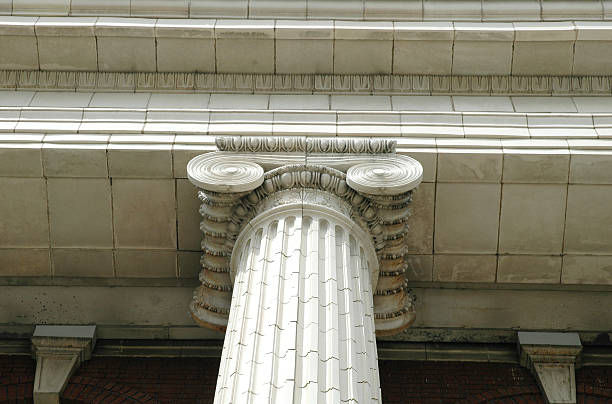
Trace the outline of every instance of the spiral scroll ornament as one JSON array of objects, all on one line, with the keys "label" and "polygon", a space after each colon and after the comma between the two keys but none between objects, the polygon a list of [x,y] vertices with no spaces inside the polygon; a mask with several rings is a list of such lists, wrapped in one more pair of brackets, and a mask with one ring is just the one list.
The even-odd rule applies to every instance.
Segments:
[{"label": "spiral scroll ornament", "polygon": [[188,178],[196,185],[202,189],[210,191],[226,193],[229,192],[239,192],[250,191],[260,186],[264,180],[264,171],[261,166],[253,162],[246,161],[229,156],[220,156],[210,157],[205,155],[201,155],[191,160],[187,167]]},{"label": "spiral scroll ornament", "polygon": [[416,160],[411,159],[403,161],[399,161],[393,160],[361,163],[351,167],[347,172],[347,182],[350,187],[360,192],[368,194],[380,194],[393,195],[406,192],[414,188],[420,183],[422,176],[422,167]]}]

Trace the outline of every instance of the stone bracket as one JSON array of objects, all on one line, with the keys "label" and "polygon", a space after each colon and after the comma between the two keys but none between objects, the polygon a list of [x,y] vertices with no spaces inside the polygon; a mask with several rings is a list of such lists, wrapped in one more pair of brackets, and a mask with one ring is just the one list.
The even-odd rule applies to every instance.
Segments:
[{"label": "stone bracket", "polygon": [[37,361],[33,394],[34,404],[59,404],[61,394],[66,386],[70,377],[83,361],[90,359],[96,340],[95,334],[97,326],[55,326],[37,325],[31,339],[32,345],[32,353]]},{"label": "stone bracket", "polygon": [[577,333],[520,332],[518,332],[518,341],[519,357],[521,365],[530,369],[536,378],[547,403],[552,404],[561,404],[576,403],[575,369],[578,357],[582,350],[580,339]]}]

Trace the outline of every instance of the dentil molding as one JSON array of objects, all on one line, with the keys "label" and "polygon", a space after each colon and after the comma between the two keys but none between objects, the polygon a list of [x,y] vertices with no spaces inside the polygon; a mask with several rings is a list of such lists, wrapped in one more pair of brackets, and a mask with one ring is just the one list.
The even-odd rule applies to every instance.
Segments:
[{"label": "dentil molding", "polygon": [[52,90],[57,91],[116,91],[135,92],[158,91],[164,92],[277,93],[297,93],[301,94],[318,93],[409,94],[497,94],[554,95],[581,94],[612,95],[612,76],[502,76],[468,75],[462,76],[440,75],[365,75],[315,74],[244,74],[133,72],[84,72],[62,71],[0,70],[0,89]]}]

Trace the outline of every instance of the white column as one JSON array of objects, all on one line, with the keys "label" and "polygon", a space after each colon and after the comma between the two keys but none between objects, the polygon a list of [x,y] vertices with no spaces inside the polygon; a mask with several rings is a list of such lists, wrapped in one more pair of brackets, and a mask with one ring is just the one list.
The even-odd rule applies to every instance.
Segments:
[{"label": "white column", "polygon": [[378,275],[378,264],[371,240],[357,225],[340,212],[328,207],[300,204],[272,208],[253,219],[237,239],[232,258],[232,272],[234,284],[230,314],[223,350],[214,404],[271,403],[286,404],[343,403],[381,403],[376,349],[372,292],[372,281]]}]

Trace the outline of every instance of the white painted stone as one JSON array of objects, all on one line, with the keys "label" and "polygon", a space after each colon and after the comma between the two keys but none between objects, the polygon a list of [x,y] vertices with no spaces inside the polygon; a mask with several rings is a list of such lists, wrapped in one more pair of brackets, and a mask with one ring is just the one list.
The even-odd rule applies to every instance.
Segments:
[{"label": "white painted stone", "polygon": [[407,111],[413,110],[414,111],[439,111],[437,112],[453,111],[453,106],[450,96],[420,96],[391,96],[393,110],[400,111],[404,110]]},{"label": "white painted stone", "polygon": [[434,248],[436,253],[456,253],[493,254],[497,252],[497,239],[499,219],[499,204],[501,188],[499,184],[461,183],[438,183],[436,190],[436,207]]},{"label": "white painted stone", "polygon": [[[328,110],[330,107],[330,97],[326,95],[270,95],[269,102],[269,109],[277,110]],[[279,114],[275,114],[275,116]]]},{"label": "white painted stone", "polygon": [[387,96],[370,96],[348,95],[331,95],[331,109],[344,110],[370,110],[368,111],[380,110],[384,111],[391,110],[391,99]]},{"label": "white painted stone", "polygon": [[68,247],[113,248],[111,202],[111,186],[108,179],[92,179],[59,178],[47,180],[49,211],[49,217],[50,239],[52,247]]},{"label": "white painted stone", "polygon": [[577,112],[576,107],[570,97],[543,97],[513,96],[512,99],[516,112],[548,112],[552,113],[565,112]]},{"label": "white painted stone", "polygon": [[583,96],[576,96],[572,98],[577,108],[577,112],[584,113],[612,113],[612,97],[605,97]]},{"label": "white painted stone", "polygon": [[406,113],[401,113],[402,133],[403,136],[414,137],[424,136],[425,137],[464,137],[462,118],[461,114],[451,113],[440,114]]},{"label": "white painted stone", "polygon": [[[331,400],[336,401],[353,399],[363,402],[379,402],[380,392],[377,367],[370,278],[372,246],[362,244],[364,239],[342,215],[319,208],[304,210],[299,206],[265,214],[255,219],[237,241],[238,252],[232,259],[236,291],[233,299],[226,341],[223,350],[215,401],[221,403],[230,402],[233,397],[255,395],[276,400],[288,393],[283,402]],[[258,336],[248,342],[239,337],[245,333]],[[331,310],[323,315],[318,307],[331,304]],[[337,262],[335,266],[320,266],[323,261]],[[306,249],[304,260],[300,259],[299,248]],[[333,379],[324,376],[335,373]],[[325,335],[324,339],[319,338],[320,333]],[[255,321],[260,317],[268,320]]]},{"label": "white painted stone", "polygon": [[501,112],[514,112],[514,110],[510,97],[492,96],[453,96],[453,103],[455,111],[467,111],[486,112],[490,111],[492,112],[496,111]]},{"label": "white painted stone", "polygon": [[209,104],[209,108],[214,109],[268,109],[269,97],[270,96],[257,94],[256,95],[248,94],[211,94]]},{"label": "white painted stone", "polygon": [[567,190],[566,185],[504,184],[502,192],[499,244],[499,253],[561,254],[562,248]]}]

